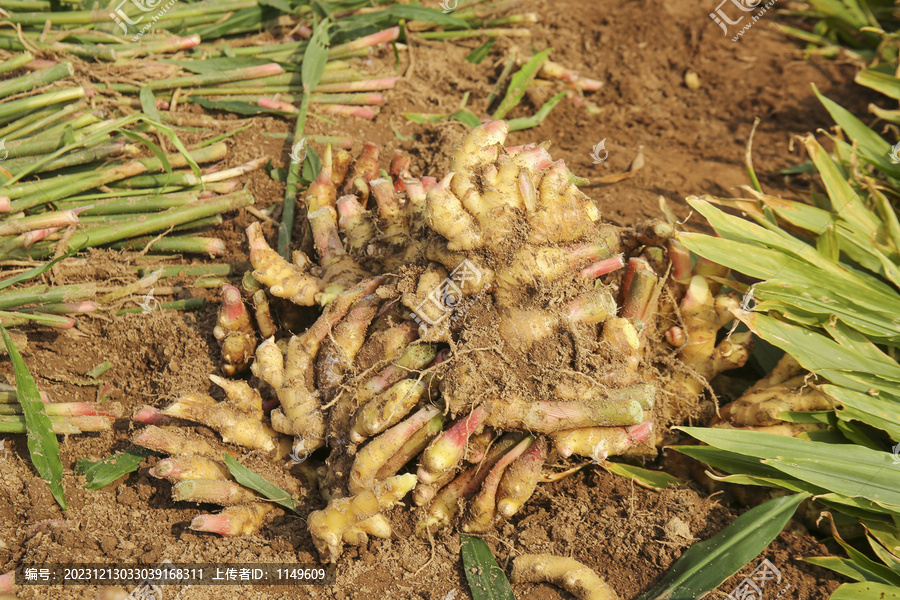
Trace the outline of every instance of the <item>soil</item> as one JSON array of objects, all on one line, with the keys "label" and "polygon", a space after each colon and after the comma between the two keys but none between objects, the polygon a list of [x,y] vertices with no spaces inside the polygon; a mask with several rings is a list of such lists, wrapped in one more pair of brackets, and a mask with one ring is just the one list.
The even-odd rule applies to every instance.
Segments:
[{"label": "soil", "polygon": [[[754,162],[763,187],[775,194],[793,194],[776,171],[804,160],[792,138],[832,124],[809,84],[859,115],[873,99],[852,83],[853,65],[800,57],[798,45],[777,31],[783,17],[770,12],[736,43],[708,18],[713,3],[699,0],[610,3],[575,0],[536,0],[527,6],[539,15],[531,38],[499,39],[481,66],[463,60],[479,41],[415,42],[398,67],[404,76],[377,117],[372,122],[341,118],[309,121],[310,133],[351,136],[356,150],[367,140],[383,147],[382,163],[395,147],[413,154],[413,174],[441,175],[448,170],[450,150],[466,130],[458,122],[418,125],[406,121],[404,112],[453,113],[465,92],[470,92],[469,108],[479,114],[512,46],[521,54],[553,46],[553,60],[604,82],[601,91],[586,96],[601,109],[596,116],[566,98],[539,127],[511,134],[507,145],[551,140],[553,158],[563,158],[572,172],[592,179],[624,171],[642,148],[645,166],[625,182],[583,188],[598,202],[606,219],[624,226],[660,215],[658,197],[667,198],[681,217],[689,215],[683,197],[693,194],[733,195],[747,180],[742,158],[754,117],[762,119],[754,141]],[[304,519],[276,508],[259,534],[228,539],[189,530],[192,517],[216,508],[171,502],[169,485],[147,476],[153,457],[137,472],[93,493],[71,469],[78,458],[99,459],[127,447],[132,425],[120,419],[114,431],[61,438],[65,490],[70,509],[63,514],[29,464],[24,436],[5,436],[0,455],[0,573],[24,563],[126,562],[318,562]],[[624,598],[634,598],[650,588],[692,543],[713,536],[746,508],[694,481],[667,491],[648,491],[592,465],[561,481],[543,484],[518,515],[485,538],[507,573],[511,559],[524,551],[568,555],[590,566]],[[64,332],[28,331],[29,344],[23,355],[38,383],[55,401],[94,401],[98,388],[76,384],[93,366],[109,360],[114,366],[100,378],[114,387],[112,399],[123,404],[127,415],[142,405],[161,406],[181,393],[211,388],[206,376],[217,371],[218,352],[213,335],[215,302],[198,311],[79,318],[77,328]],[[389,513],[397,537],[346,550],[337,565],[337,585],[323,588],[192,587],[179,597],[187,600],[240,596],[245,598],[422,599],[471,598],[461,565],[459,533],[445,532],[428,541],[412,536],[417,517],[404,505]],[[764,557],[777,566],[788,589],[779,597],[806,600],[826,597],[841,581],[832,573],[805,563],[801,557],[831,553],[798,523],[781,534],[752,564],[718,588],[727,594]],[[267,117],[253,119],[254,126],[230,140],[229,167],[269,153],[275,166],[286,166],[291,145],[266,133],[288,133],[292,126],[285,120]],[[96,251],[85,265],[55,273],[56,283],[103,279],[133,280],[122,255]],[[244,463],[302,499],[301,515],[321,507],[318,497],[307,498],[296,467],[291,472],[252,454]],[[225,258],[241,273],[248,257],[242,230],[256,218],[244,211],[215,231],[229,244]],[[279,204],[284,187],[259,170],[245,178],[260,209]],[[97,587],[19,589],[20,598],[97,598]],[[519,600],[571,598],[552,585],[518,584],[513,587]],[[550,94],[538,87],[508,117],[530,116]],[[609,159],[595,165],[590,152],[603,139]],[[700,88],[690,89],[683,81],[688,69],[699,75]],[[392,56],[384,56],[372,70],[393,71]],[[3,362],[0,371],[12,383],[11,365]],[[227,126],[233,115],[217,115]]]}]

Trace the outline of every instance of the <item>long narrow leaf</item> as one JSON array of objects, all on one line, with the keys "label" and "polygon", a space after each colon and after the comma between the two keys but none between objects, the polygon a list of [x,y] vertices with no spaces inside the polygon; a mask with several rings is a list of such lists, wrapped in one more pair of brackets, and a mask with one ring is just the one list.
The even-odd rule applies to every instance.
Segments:
[{"label": "long narrow leaf", "polygon": [[516,600],[505,574],[496,561],[490,549],[484,541],[479,538],[467,535],[461,535],[461,552],[465,574],[474,600]]},{"label": "long narrow leaf", "polygon": [[891,453],[875,451],[853,444],[826,444],[766,433],[759,432],[690,427],[681,427],[683,431],[702,441],[718,448],[762,459],[764,463],[782,472],[801,480],[850,497],[863,497],[880,504],[900,506],[900,470],[893,467]]},{"label": "long narrow leaf", "polygon": [[301,68],[301,79],[306,95],[318,85],[323,75],[328,58],[329,33],[328,35],[329,22],[327,18],[317,23],[304,53]]},{"label": "long narrow leaf", "polygon": [[860,565],[849,559],[840,557],[807,557],[803,559],[811,564],[832,570],[858,582],[875,580],[876,575],[865,569]]},{"label": "long narrow leaf", "polygon": [[606,461],[600,464],[608,471],[631,480],[645,488],[658,489],[667,489],[671,486],[676,486],[684,484],[681,480],[667,473],[659,471],[654,471],[628,464]]},{"label": "long narrow leaf", "polygon": [[829,113],[834,121],[839,125],[851,140],[855,140],[858,144],[859,154],[869,162],[875,165],[884,172],[894,177],[900,176],[900,166],[892,164],[888,157],[891,149],[891,145],[887,141],[866,125],[853,114],[820,93],[817,87],[813,84],[813,91]]},{"label": "long narrow leaf", "polygon": [[829,600],[900,600],[900,588],[884,584],[868,582],[860,582],[862,583],[845,584],[840,587],[830,596]]},{"label": "long narrow leaf", "polygon": [[552,49],[547,49],[535,55],[512,77],[506,94],[498,107],[492,116],[493,119],[498,120],[504,118],[506,114],[516,106],[517,106],[539,71],[543,64],[547,60]]},{"label": "long narrow leaf", "polygon": [[299,501],[292,499],[290,494],[286,491],[274,485],[261,476],[241,464],[229,454],[226,451],[223,455],[223,459],[231,474],[238,483],[257,492],[281,506],[296,511]]},{"label": "long narrow leaf", "polygon": [[487,57],[491,49],[497,38],[495,37],[490,37],[490,38],[466,56],[465,60],[469,63],[479,65]]},{"label": "long narrow leaf", "polygon": [[75,254],[76,251],[70,251],[64,255],[56,258],[42,265],[37,266],[24,272],[0,281],[0,290],[1,290],[21,282],[29,280],[42,274],[59,262],[68,258]]},{"label": "long narrow leaf", "polygon": [[638,600],[656,600],[660,598],[697,598],[713,590],[755,558],[769,545],[788,522],[801,502],[810,496],[807,492],[770,500],[751,509],[739,517],[727,527],[710,539],[693,545],[676,562],[654,588],[641,596]]},{"label": "long narrow leaf", "polygon": [[51,422],[45,411],[44,405],[34,380],[5,328],[0,325],[0,331],[13,367],[16,383],[17,400],[22,407],[25,418],[27,434],[27,445],[32,463],[40,476],[49,485],[51,493],[62,509],[67,509],[62,482],[63,467],[61,461],[58,440],[53,432]]}]

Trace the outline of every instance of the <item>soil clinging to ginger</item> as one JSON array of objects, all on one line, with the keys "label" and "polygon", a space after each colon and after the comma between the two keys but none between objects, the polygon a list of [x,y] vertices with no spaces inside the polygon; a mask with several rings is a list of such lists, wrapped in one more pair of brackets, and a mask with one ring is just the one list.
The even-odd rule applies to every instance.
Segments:
[{"label": "soil clinging to ginger", "polygon": [[[472,91],[472,102],[483,102],[504,62],[500,50],[554,47],[553,59],[606,82],[593,99],[604,111],[595,117],[564,100],[540,127],[510,135],[507,145],[553,140],[552,154],[578,175],[592,177],[624,171],[642,144],[647,166],[633,178],[619,185],[584,189],[601,207],[604,218],[623,225],[658,216],[657,199],[660,194],[679,204],[685,195],[703,191],[727,196],[747,180],[742,164],[745,140],[755,115],[764,118],[754,142],[754,161],[766,191],[792,195],[772,172],[801,160],[787,150],[789,138],[832,123],[811,94],[810,83],[859,115],[871,99],[852,84],[853,67],[823,60],[799,61],[796,46],[771,28],[780,17],[768,15],[737,43],[732,43],[708,17],[707,1],[623,3],[539,0],[528,5],[541,16],[531,40],[498,40],[490,57],[478,67],[462,60],[479,42],[420,42],[413,47],[415,62],[377,119],[370,123],[336,117],[333,126],[311,119],[310,133],[354,136],[357,149],[365,139],[386,148],[403,147],[413,154],[413,175],[447,172],[450,148],[464,133],[460,124],[417,126],[405,121],[403,112],[454,112],[464,91]],[[99,459],[127,447],[130,434],[124,421],[115,431],[61,439],[68,512],[60,511],[28,462],[24,436],[1,436],[0,468],[0,573],[22,563],[107,561],[155,563],[162,560],[206,562],[315,562],[317,555],[301,517],[274,510],[260,534],[246,538],[225,539],[188,530],[191,518],[216,507],[172,503],[168,486],[147,476],[145,468],[97,492],[87,492],[71,470],[77,458]],[[742,510],[726,495],[713,496],[696,484],[662,492],[648,491],[592,465],[560,483],[540,485],[535,496],[512,521],[487,538],[502,568],[519,552],[547,552],[570,556],[592,567],[624,598],[633,598],[650,587],[688,546],[721,530]],[[32,332],[24,357],[41,387],[59,401],[93,401],[98,389],[72,383],[105,359],[115,366],[101,378],[117,388],[112,397],[129,411],[143,404],[159,406],[178,393],[211,388],[206,376],[216,370],[215,309],[210,306],[199,312],[79,319],[77,330]],[[412,536],[417,515],[400,506],[389,515],[400,538],[347,549],[338,564],[338,584],[332,588],[285,589],[193,587],[181,596],[187,600],[239,596],[251,600],[283,598],[441,600],[453,589],[457,598],[470,598],[459,558],[459,534],[444,532],[430,543]],[[834,574],[804,563],[801,557],[829,552],[798,525],[781,534],[762,555],[776,565],[791,588],[782,597],[810,600],[826,597],[839,584]],[[230,167],[269,152],[276,167],[286,165],[291,145],[263,133],[288,133],[293,125],[267,116],[230,142]],[[305,498],[300,469],[286,470],[259,457],[246,464],[304,500],[302,515],[322,506],[317,497]],[[225,261],[247,264],[243,230],[255,217],[241,213],[215,232],[229,244]],[[258,171],[247,179],[260,208],[280,202],[284,187]],[[97,588],[28,588],[18,593],[21,598],[95,599]],[[514,587],[519,600],[570,598],[554,586],[526,584]],[[606,137],[610,160],[595,166],[590,157],[592,146]],[[89,267],[65,277],[66,283],[94,279],[97,256]],[[680,82],[688,66],[700,75],[701,88],[690,91]],[[538,89],[510,117],[528,116],[539,104]],[[753,564],[718,588],[727,593],[748,573]],[[540,347],[533,360],[540,363],[558,349]],[[0,372],[12,382],[8,361],[1,363]],[[34,527],[48,518],[66,523]],[[105,253],[111,263],[122,262],[119,254]]]}]

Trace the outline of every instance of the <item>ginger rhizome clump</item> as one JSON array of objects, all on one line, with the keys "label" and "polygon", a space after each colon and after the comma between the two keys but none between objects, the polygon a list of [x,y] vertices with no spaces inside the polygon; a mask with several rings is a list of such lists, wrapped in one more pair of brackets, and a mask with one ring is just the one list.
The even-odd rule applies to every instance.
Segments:
[{"label": "ginger rhizome clump", "polygon": [[[410,176],[408,155],[395,153],[389,172],[378,171],[378,148],[368,143],[355,163],[349,153],[324,151],[321,171],[304,198],[309,235],[289,260],[271,249],[259,222],[247,228],[252,271],[244,277],[243,289],[226,285],[215,336],[222,342],[222,368],[227,376],[254,376],[248,380],[211,379],[226,392],[222,403],[204,394],[189,394],[148,420],[156,425],[138,438],[172,457],[160,463],[152,474],[177,481],[172,491],[179,499],[217,502],[229,508],[221,515],[196,518],[192,527],[232,535],[254,531],[265,517],[259,497],[228,478],[201,439],[173,431],[155,418],[185,419],[210,426],[227,442],[280,458],[289,452],[328,505],[309,516],[310,533],[325,560],[336,560],[344,543],[362,543],[369,535],[391,536],[391,525],[384,511],[410,494],[423,513],[417,530],[424,536],[457,520],[465,531],[484,531],[517,513],[534,492],[546,462],[580,454],[599,462],[616,453],[652,455],[671,424],[712,410],[703,397],[705,380],[746,360],[749,337],[732,336],[727,347],[715,344],[715,331],[728,320],[729,296],[715,296],[714,277],[694,273],[671,240],[673,226],[655,221],[624,229],[603,222],[595,203],[577,187],[563,161],[553,161],[545,145],[504,148],[508,127],[500,121],[477,126],[452,153],[452,171],[438,178]],[[277,327],[297,305],[314,318],[307,325]]]}]

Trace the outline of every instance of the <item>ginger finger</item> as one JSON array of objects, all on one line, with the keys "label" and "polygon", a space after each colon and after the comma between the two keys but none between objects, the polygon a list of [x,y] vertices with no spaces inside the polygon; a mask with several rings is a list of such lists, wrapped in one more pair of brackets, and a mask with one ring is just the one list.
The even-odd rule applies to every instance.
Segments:
[{"label": "ginger finger", "polygon": [[254,317],[261,337],[266,338],[273,337],[278,330],[271,312],[271,308],[265,290],[258,290],[252,294],[251,299],[254,309]]},{"label": "ginger finger", "polygon": [[773,426],[784,422],[777,416],[783,411],[803,411],[830,410],[834,408],[833,402],[818,390],[806,384],[804,376],[800,376],[780,384],[754,391],[749,391],[736,400],[721,408],[721,417],[738,426]]},{"label": "ginger finger", "polygon": [[191,479],[226,480],[232,479],[230,472],[224,464],[218,461],[201,456],[175,456],[175,457],[162,460],[149,470],[149,474],[154,477],[168,479],[176,482]]},{"label": "ginger finger", "polygon": [[499,151],[508,134],[509,129],[507,124],[501,120],[483,124],[473,129],[453,151],[451,155],[451,169],[456,173],[451,184],[452,192],[459,198],[463,198],[471,191],[476,189],[474,174],[483,167],[495,163],[499,156]]},{"label": "ginger finger", "polygon": [[409,462],[423,451],[434,437],[439,434],[442,429],[445,417],[439,413],[433,417],[423,426],[410,436],[396,452],[380,467],[375,475],[376,481],[395,475]]},{"label": "ginger finger", "polygon": [[523,434],[510,433],[503,436],[491,449],[483,462],[469,468],[440,490],[429,507],[427,516],[417,526],[417,532],[421,537],[426,531],[447,526],[458,512],[461,500],[474,494],[481,486],[495,464],[522,439]]},{"label": "ginger finger", "polygon": [[591,324],[603,322],[609,318],[615,316],[618,308],[612,293],[607,287],[598,287],[577,297],[569,302],[567,306],[568,310],[567,316],[569,320]]},{"label": "ginger finger", "polygon": [[366,340],[366,332],[382,301],[377,295],[373,294],[359,301],[350,311],[344,320],[337,324],[319,350],[316,362],[316,382],[319,390],[325,398],[331,398],[348,370],[352,367],[356,356]]},{"label": "ginger finger", "polygon": [[[416,325],[410,321],[403,321],[369,334],[363,346],[357,354],[354,366],[357,372],[364,372],[374,367],[383,365],[388,361],[392,361],[399,357],[412,342],[418,337]],[[387,323],[395,323],[396,314],[392,314]],[[377,321],[369,330],[373,329],[378,325]],[[378,317],[379,321],[384,317]]]},{"label": "ginger finger", "polygon": [[273,296],[286,299],[301,306],[313,306],[321,295],[322,284],[318,278],[302,271],[292,264],[288,262],[270,247],[264,239],[259,222],[255,222],[248,227],[246,231],[250,247],[250,260],[254,268],[253,275],[259,282],[266,286]]},{"label": "ginger finger", "polygon": [[325,509],[310,513],[307,522],[314,542],[323,560],[335,562],[341,551],[343,534],[348,529],[390,507],[408,493],[416,484],[416,477],[411,473],[390,478],[378,483],[370,490],[366,490],[356,495],[332,500]]},{"label": "ginger finger", "polygon": [[417,344],[408,347],[401,356],[390,365],[358,387],[357,394],[359,406],[363,406],[370,400],[413,372],[423,368],[434,360],[437,354],[436,346],[428,344]]},{"label": "ginger finger", "polygon": [[476,464],[483,460],[486,453],[497,436],[497,432],[490,428],[485,428],[482,432],[474,435],[469,438],[466,450],[465,460],[470,463]]},{"label": "ginger finger", "polygon": [[542,467],[547,457],[547,443],[543,437],[538,437],[530,447],[510,464],[502,475],[496,495],[497,499],[497,511],[504,517],[508,518],[515,514],[533,494],[540,477]]},{"label": "ginger finger", "polygon": [[357,452],[350,475],[349,486],[349,491],[354,494],[372,487],[377,479],[382,479],[376,474],[394,454],[400,450],[409,438],[441,413],[437,408],[423,408],[409,418],[388,430],[367,444]]},{"label": "ginger finger", "polygon": [[395,194],[391,180],[383,178],[377,178],[370,181],[371,191],[378,207],[379,216],[382,222],[381,228],[383,241],[389,244],[400,245],[408,238],[409,224],[406,214],[401,205],[400,198]]},{"label": "ginger finger", "polygon": [[487,530],[493,521],[497,506],[496,497],[500,482],[508,466],[522,455],[534,441],[534,437],[527,436],[501,458],[493,467],[483,483],[481,490],[472,501],[469,511],[469,517],[462,526],[464,532],[481,532]]},{"label": "ginger finger", "polygon": [[262,450],[266,452],[277,452],[279,448],[280,435],[261,421],[238,412],[220,403],[210,404],[196,399],[197,394],[190,394],[183,397],[162,411],[164,415],[190,420],[204,424],[217,431],[226,443],[234,443],[251,449]]},{"label": "ginger finger", "polygon": [[523,554],[513,559],[512,583],[533,582],[550,582],[564,589],[581,600],[619,600],[619,596],[602,580],[598,577],[594,571],[574,559],[561,557],[548,554]]},{"label": "ginger finger", "polygon": [[392,537],[393,532],[391,524],[380,512],[371,517],[360,522],[344,531],[342,538],[344,543],[352,545],[362,545],[368,543],[368,535],[372,535],[379,538],[388,539]]},{"label": "ginger finger", "polygon": [[215,533],[228,537],[247,535],[251,535],[259,531],[267,514],[275,508],[271,503],[254,503],[227,507],[221,513],[214,515],[200,515],[194,518],[190,525],[190,530]]},{"label": "ginger finger", "polygon": [[367,403],[354,415],[350,434],[351,441],[358,443],[373,435],[381,432],[402,420],[417,403],[427,388],[427,382],[413,379],[404,379],[394,385],[387,391]]},{"label": "ginger finger", "polygon": [[245,381],[235,380],[229,380],[210,374],[209,379],[218,386],[224,390],[227,399],[234,408],[256,419],[262,420],[264,415],[262,407],[262,398],[258,391],[250,387]]},{"label": "ginger finger", "polygon": [[419,481],[425,484],[431,484],[442,475],[451,470],[461,461],[465,453],[467,442],[474,433],[481,428],[487,415],[487,411],[482,405],[475,408],[472,412],[436,437],[423,452],[417,474]]},{"label": "ginger finger", "polygon": [[213,458],[220,458],[220,453],[198,435],[181,431],[182,430],[164,429],[154,425],[150,425],[142,430],[132,441],[136,445],[168,455],[195,455]]},{"label": "ginger finger", "polygon": [[222,349],[222,369],[228,376],[233,376],[246,370],[252,358],[256,345],[256,336],[251,323],[249,314],[243,302],[240,291],[237,287],[226,284],[222,287],[223,300],[217,319],[217,324],[213,332]]},{"label": "ginger finger", "polygon": [[523,399],[511,398],[491,403],[486,425],[502,429],[515,429],[543,433],[550,433],[564,429],[600,426],[633,425],[644,420],[644,407],[655,394],[655,386],[651,384],[642,384],[629,387],[609,390],[605,392],[599,389],[589,398],[584,401],[574,402],[550,401],[527,401]]},{"label": "ginger finger", "polygon": [[301,335],[292,337],[289,343],[285,363],[283,386],[276,391],[284,414],[291,425],[291,430],[297,438],[294,448],[296,455],[305,455],[324,444],[325,432],[325,416],[321,408],[319,395],[315,388],[314,373],[315,358],[323,341],[333,326],[347,314],[353,304],[363,297],[370,295],[383,282],[383,277],[376,277],[362,282],[357,286],[340,294],[310,328]]},{"label": "ginger finger", "polygon": [[332,182],[336,189],[340,188],[346,181],[353,158],[351,153],[347,149],[342,149],[335,154],[332,165]]},{"label": "ginger finger", "polygon": [[404,186],[407,193],[407,203],[406,210],[409,221],[409,230],[411,234],[419,231],[425,224],[427,205],[427,192],[421,180],[408,178],[403,180]]},{"label": "ginger finger", "polygon": [[450,173],[437,185],[428,192],[426,203],[426,222],[430,228],[443,236],[447,239],[447,247],[451,250],[469,250],[482,246],[484,242],[482,231],[471,215],[464,208],[462,203],[449,187],[455,173]]},{"label": "ginger finger", "polygon": [[282,387],[284,380],[284,355],[279,347],[275,343],[274,338],[270,337],[258,346],[256,352],[256,359],[251,366],[251,370],[254,375],[267,383],[276,390]]},{"label": "ginger finger", "polygon": [[687,342],[679,353],[679,358],[687,364],[693,367],[707,360],[713,355],[718,318],[715,312],[713,296],[710,294],[707,282],[703,277],[695,276],[691,279],[686,293],[680,307],[688,338]]},{"label": "ginger finger", "polygon": [[539,198],[535,211],[528,214],[528,222],[530,229],[528,240],[531,244],[564,243],[581,239],[594,232],[593,217],[597,208],[588,213],[588,204],[576,200],[568,185],[568,170],[563,160],[558,160],[546,173],[538,186]]},{"label": "ginger finger", "polygon": [[351,251],[357,254],[362,254],[375,238],[375,228],[371,214],[363,208],[354,195],[344,195],[337,202],[337,209],[339,217],[338,226],[344,233],[347,246]]},{"label": "ginger finger", "polygon": [[413,493],[413,500],[416,506],[423,506],[431,503],[434,499],[438,491],[443,488],[458,476],[458,470],[452,469],[442,474],[440,477],[429,484],[419,482],[416,486]]},{"label": "ginger finger", "polygon": [[189,479],[176,482],[172,488],[172,497],[174,501],[188,501],[198,503],[211,503],[226,506],[231,506],[260,501],[259,497],[249,489],[231,481],[221,480]]},{"label": "ginger finger", "polygon": [[565,458],[574,454],[591,458],[597,462],[605,460],[609,456],[620,455],[633,446],[645,441],[649,438],[652,432],[652,420],[628,427],[598,427],[564,430],[549,434],[550,438],[560,455]]},{"label": "ginger finger", "polygon": [[[361,178],[366,183],[377,176],[378,172],[378,161],[379,149],[377,145],[366,142],[360,155],[354,164],[350,172],[346,177],[342,194],[350,194],[354,192],[354,182],[357,178]],[[367,192],[364,196],[360,196],[360,200],[364,206],[369,194]]]}]

